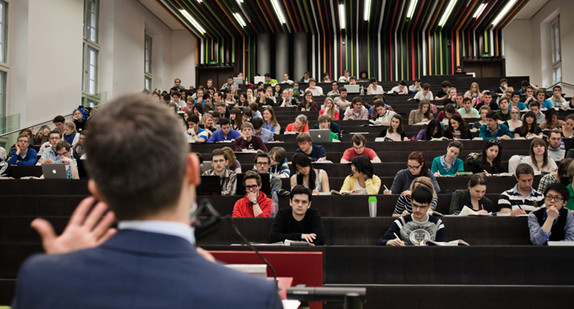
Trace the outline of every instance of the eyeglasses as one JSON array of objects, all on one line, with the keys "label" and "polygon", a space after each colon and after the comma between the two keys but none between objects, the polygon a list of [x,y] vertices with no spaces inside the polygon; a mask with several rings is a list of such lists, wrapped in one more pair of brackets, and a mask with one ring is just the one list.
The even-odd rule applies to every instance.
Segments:
[{"label": "eyeglasses", "polygon": [[407,168],[410,170],[414,170],[419,169],[422,165],[415,166],[409,165],[407,165]]},{"label": "eyeglasses", "polygon": [[252,185],[248,186],[245,186],[246,190],[254,190],[258,188],[258,185]]},{"label": "eyeglasses", "polygon": [[547,195],[546,194],[545,199],[550,201],[551,200],[558,202],[564,201],[562,200],[564,199],[560,196]]},{"label": "eyeglasses", "polygon": [[428,205],[430,204],[422,205],[417,205],[413,203],[412,204],[412,208],[413,210],[418,208],[419,209],[424,209],[430,206]]}]

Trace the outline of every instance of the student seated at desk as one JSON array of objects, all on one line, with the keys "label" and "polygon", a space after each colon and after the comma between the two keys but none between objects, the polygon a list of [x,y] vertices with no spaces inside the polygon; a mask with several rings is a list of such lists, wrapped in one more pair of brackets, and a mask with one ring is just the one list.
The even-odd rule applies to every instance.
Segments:
[{"label": "student seated at desk", "polygon": [[383,129],[378,137],[385,137],[390,140],[395,141],[409,141],[409,138],[406,136],[402,122],[403,119],[401,115],[397,114],[392,116],[390,126]]},{"label": "student seated at desk", "polygon": [[232,217],[271,217],[271,212],[272,202],[270,198],[267,197],[266,194],[260,191],[262,184],[261,178],[257,172],[249,170],[244,175],[243,182],[246,192],[245,196],[236,202],[232,213]]},{"label": "student seated at desk", "polygon": [[543,194],[539,192],[532,187],[534,176],[534,171],[531,165],[524,163],[520,163],[516,168],[515,172],[514,172],[517,183],[513,188],[502,192],[498,200],[498,205],[501,212],[510,212],[512,216],[522,215],[526,214],[526,211],[531,212],[537,210],[544,205],[544,198]]},{"label": "student seated at desk", "polygon": [[436,179],[433,174],[427,166],[425,156],[423,152],[414,151],[409,154],[407,164],[407,168],[400,170],[395,176],[390,190],[385,190],[383,194],[393,194],[410,195],[411,191],[409,189],[414,179],[420,176],[424,176],[428,177],[432,180],[435,192],[440,192],[440,187]]},{"label": "student seated at desk", "polygon": [[318,210],[310,208],[312,196],[311,191],[307,188],[299,185],[292,188],[289,198],[290,208],[283,208],[279,210],[273,222],[270,233],[269,242],[271,243],[283,241],[287,239],[297,241],[303,240],[316,245],[325,245],[325,240],[324,231],[321,216]]},{"label": "student seated at desk", "polygon": [[23,133],[18,136],[17,141],[15,145],[15,149],[10,152],[8,156],[7,162],[12,165],[25,166],[32,166],[36,164],[37,158],[37,154],[35,150],[29,147],[29,142],[30,138],[27,134]]},{"label": "student seated at desk", "polygon": [[427,188],[433,192],[433,198],[431,204],[431,209],[435,211],[438,201],[438,197],[435,190],[431,178],[422,176],[415,179],[411,184],[408,195],[400,195],[396,203],[395,208],[392,214],[392,217],[398,217],[408,215],[412,213],[412,201],[410,192],[414,191],[416,187],[423,186]]},{"label": "student seated at desk", "polygon": [[448,144],[447,148],[447,152],[445,155],[436,157],[434,158],[432,163],[431,170],[435,177],[448,176],[455,176],[457,172],[461,172],[464,171],[464,164],[462,160],[458,156],[462,150],[463,145],[458,141],[453,141]]},{"label": "student seated at desk", "polygon": [[443,129],[441,123],[438,121],[433,119],[427,124],[426,128],[424,128],[420,130],[415,138],[415,140],[424,140],[428,141],[434,139],[432,138],[437,138],[439,139],[443,137]]},{"label": "student seated at desk", "polygon": [[311,189],[313,194],[318,194],[322,192],[330,192],[329,180],[327,174],[324,170],[313,168],[312,163],[309,157],[302,153],[296,153],[293,157],[292,164],[297,173],[291,176],[290,181],[291,187],[294,187],[298,185],[302,185],[307,188]]},{"label": "student seated at desk", "polygon": [[351,160],[351,175],[346,177],[339,193],[346,193],[358,195],[362,195],[366,194],[373,195],[379,193],[381,185],[381,180],[376,174],[375,176],[373,166],[368,157],[361,155]]},{"label": "student seated at desk", "polygon": [[533,244],[547,244],[548,241],[574,241],[574,214],[565,207],[566,201],[570,198],[570,194],[564,185],[559,183],[555,183],[548,186],[544,194],[545,207],[533,212],[528,215],[528,223],[530,235],[530,239]]},{"label": "student seated at desk", "polygon": [[494,139],[489,139],[485,144],[483,148],[482,152],[480,156],[474,159],[469,160],[467,164],[467,171],[470,171],[474,173],[479,173],[486,172],[488,177],[489,175],[503,173],[507,171],[502,162],[502,148],[499,141]]},{"label": "student seated at desk", "polygon": [[441,219],[432,216],[427,213],[431,205],[433,195],[432,191],[424,186],[419,186],[411,193],[413,213],[399,218],[394,221],[382,237],[378,241],[378,245],[394,246],[417,245],[421,245],[422,241],[429,239],[435,241],[444,241],[444,225]]},{"label": "student seated at desk", "polygon": [[457,216],[465,205],[480,214],[486,214],[490,212],[497,211],[497,207],[495,208],[491,200],[485,197],[487,186],[486,176],[482,173],[478,173],[471,176],[468,182],[468,189],[461,189],[457,190],[452,194],[449,213]]}]

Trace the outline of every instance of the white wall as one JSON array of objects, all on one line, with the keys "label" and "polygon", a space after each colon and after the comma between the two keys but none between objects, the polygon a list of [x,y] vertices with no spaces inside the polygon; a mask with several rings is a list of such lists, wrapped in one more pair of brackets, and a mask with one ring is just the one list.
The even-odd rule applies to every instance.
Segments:
[{"label": "white wall", "polygon": [[10,8],[9,41],[9,78],[7,104],[8,115],[15,114],[21,114],[21,124],[28,124],[47,120],[52,115],[63,113],[70,113],[73,108],[79,104],[82,94],[76,90],[81,88],[83,1],[79,0],[19,0],[10,2]]},{"label": "white wall", "polygon": [[[81,104],[82,88],[82,57],[84,0],[10,0],[9,23],[9,44],[7,108],[7,115],[20,114],[22,127],[50,120],[57,114],[70,114],[74,108]],[[181,29],[173,30],[160,20],[137,0],[101,0],[100,13],[100,60],[99,91],[105,93],[109,99],[122,94],[142,91],[144,84],[144,45],[146,32],[153,37],[153,88],[168,89],[172,86],[174,77],[180,77],[186,87],[195,83],[196,40],[189,32]]]},{"label": "white wall", "polygon": [[[562,82],[574,85],[574,60],[572,56],[574,49],[574,20],[570,15],[574,10],[574,1],[568,0],[550,0],[529,20],[514,20],[503,30],[504,46],[504,55],[506,59],[506,72],[508,76],[529,75],[532,83],[545,87],[552,84],[552,75],[549,24],[557,15],[561,15],[560,22],[562,65]],[[574,93],[574,87],[565,86],[565,92],[570,96]]]}]

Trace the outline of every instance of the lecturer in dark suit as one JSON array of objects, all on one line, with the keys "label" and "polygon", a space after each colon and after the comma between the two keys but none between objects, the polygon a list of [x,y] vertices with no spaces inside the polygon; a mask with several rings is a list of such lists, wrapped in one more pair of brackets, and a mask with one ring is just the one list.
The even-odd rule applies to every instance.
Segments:
[{"label": "lecturer in dark suit", "polygon": [[[59,238],[54,235],[50,225],[45,220],[35,220],[31,225],[40,232],[47,255],[37,255],[27,260],[20,269],[13,308],[281,308],[276,288],[273,283],[228,269],[205,259],[196,251],[193,230],[190,226],[190,212],[195,200],[196,188],[201,178],[198,158],[189,152],[185,137],[174,114],[151,98],[143,95],[123,96],[108,104],[91,120],[86,142],[87,166],[90,173],[89,190],[100,201],[86,217],[94,198],[88,198],[79,205],[63,234]],[[105,210],[106,203],[119,221],[117,233],[107,227],[114,219],[111,213],[98,220]]]}]

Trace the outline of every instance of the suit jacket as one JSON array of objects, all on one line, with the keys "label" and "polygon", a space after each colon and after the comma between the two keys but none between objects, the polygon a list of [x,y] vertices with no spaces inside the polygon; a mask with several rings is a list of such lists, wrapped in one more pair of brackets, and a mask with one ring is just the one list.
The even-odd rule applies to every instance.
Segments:
[{"label": "suit jacket", "polygon": [[20,269],[16,295],[12,308],[282,308],[276,289],[273,283],[252,276],[227,269],[223,266],[205,260],[196,253],[195,247],[183,238],[162,234],[123,229],[99,247],[58,255],[36,255],[27,260]]}]

